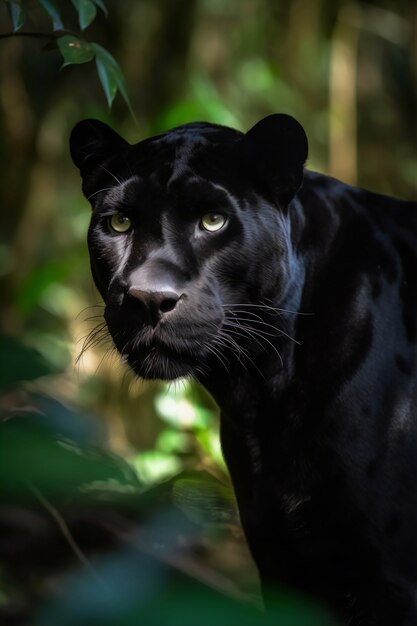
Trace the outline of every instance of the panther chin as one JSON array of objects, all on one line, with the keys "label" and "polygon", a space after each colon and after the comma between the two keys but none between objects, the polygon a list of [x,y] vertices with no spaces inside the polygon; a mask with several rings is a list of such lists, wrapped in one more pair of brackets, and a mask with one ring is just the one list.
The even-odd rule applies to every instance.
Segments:
[{"label": "panther chin", "polygon": [[135,349],[125,355],[125,360],[137,376],[143,379],[150,380],[157,380],[172,381],[179,378],[197,378],[198,373],[201,373],[201,367],[198,366],[196,361],[191,361],[190,355],[185,355],[177,353],[169,349],[158,347],[142,349]]}]

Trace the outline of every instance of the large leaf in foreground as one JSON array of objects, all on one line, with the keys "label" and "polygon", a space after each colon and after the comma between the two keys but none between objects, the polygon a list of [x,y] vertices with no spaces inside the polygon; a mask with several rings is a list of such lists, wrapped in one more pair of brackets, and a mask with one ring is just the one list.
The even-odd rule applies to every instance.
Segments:
[{"label": "large leaf in foreground", "polygon": [[35,350],[22,344],[15,338],[0,333],[0,392],[14,387],[24,381],[31,381],[46,375],[56,372],[51,364]]},{"label": "large leaf in foreground", "polygon": [[39,614],[36,624],[40,626],[158,626],[281,626],[335,626],[336,624],[327,614],[311,604],[304,598],[285,590],[278,590],[272,607],[265,613],[247,604],[237,602],[175,569],[144,553],[127,548],[95,563],[95,578],[88,572],[79,573],[70,578],[64,591]]}]

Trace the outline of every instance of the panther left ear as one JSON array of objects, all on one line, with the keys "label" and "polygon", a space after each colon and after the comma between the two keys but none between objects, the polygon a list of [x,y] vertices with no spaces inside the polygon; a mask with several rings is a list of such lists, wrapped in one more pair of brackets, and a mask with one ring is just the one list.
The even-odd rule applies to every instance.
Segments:
[{"label": "panther left ear", "polygon": [[98,164],[113,155],[121,151],[129,145],[120,135],[109,126],[103,122],[93,119],[87,119],[78,123],[73,129],[70,136],[70,150],[72,159],[74,163],[80,170],[83,177],[96,168]]},{"label": "panther left ear", "polygon": [[300,123],[291,116],[284,114],[273,114],[261,120],[247,132],[242,141],[244,158],[250,173],[254,173],[257,180],[268,187],[270,192],[275,196],[281,206],[287,206],[301,185],[303,178],[303,167],[306,161],[308,153],[308,142],[306,134]]}]

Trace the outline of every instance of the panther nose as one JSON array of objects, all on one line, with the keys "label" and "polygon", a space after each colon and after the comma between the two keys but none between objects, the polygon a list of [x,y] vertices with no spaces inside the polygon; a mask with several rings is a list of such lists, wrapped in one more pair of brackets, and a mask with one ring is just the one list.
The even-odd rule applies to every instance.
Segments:
[{"label": "panther nose", "polygon": [[163,316],[166,313],[173,310],[182,296],[173,291],[156,291],[154,292],[142,290],[136,287],[132,286],[127,290],[130,296],[138,300],[146,312],[152,325],[155,326]]}]

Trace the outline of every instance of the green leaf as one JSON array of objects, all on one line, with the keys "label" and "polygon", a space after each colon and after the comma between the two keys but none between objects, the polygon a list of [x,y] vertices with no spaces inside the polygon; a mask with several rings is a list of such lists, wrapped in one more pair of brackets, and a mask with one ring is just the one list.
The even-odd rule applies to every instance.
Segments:
[{"label": "green leaf", "polygon": [[92,42],[91,47],[94,51],[96,55],[96,61],[99,77],[105,93],[109,107],[111,107],[118,89],[119,90],[126,103],[135,122],[136,120],[130,101],[124,79],[123,74],[119,65],[112,55],[104,48],[100,45]]},{"label": "green leaf", "polygon": [[114,68],[107,64],[97,57],[96,58],[96,62],[99,78],[106,96],[109,108],[111,107],[117,92],[117,77]]},{"label": "green leaf", "polygon": [[97,7],[98,6],[100,8],[107,18],[108,14],[108,10],[103,0],[93,0]]},{"label": "green leaf", "polygon": [[97,10],[95,5],[92,0],[72,0],[72,4],[78,12],[79,24],[82,31],[89,26],[96,17]]},{"label": "green leaf", "polygon": [[[86,501],[104,502],[120,496],[138,493],[140,485],[136,473],[122,458],[90,445],[84,445],[55,433],[47,424],[47,420],[41,415],[37,414],[35,406],[33,412],[14,416],[0,423],[0,488],[3,498],[6,494],[11,501],[26,499],[28,482],[34,484],[47,498]],[[55,416],[45,416],[51,418]]]},{"label": "green leaf", "polygon": [[116,60],[107,49],[100,45],[101,44],[93,43],[90,45],[95,52],[98,59],[99,57],[103,62],[110,66],[111,66],[117,70],[121,77],[122,73],[120,67]]},{"label": "green leaf", "polygon": [[93,59],[95,55],[95,53],[90,43],[84,40],[74,36],[66,35],[67,36],[60,37],[57,42],[60,51],[65,61],[63,67],[70,64],[80,64],[85,63]]},{"label": "green leaf", "polygon": [[53,23],[53,30],[63,30],[64,26],[61,18],[60,13],[54,1],[52,0],[38,0],[38,1],[51,18]]},{"label": "green leaf", "polygon": [[132,459],[132,464],[138,473],[141,479],[144,483],[149,484],[162,481],[178,473],[181,468],[181,463],[177,456],[156,450],[148,450],[141,453]]},{"label": "green leaf", "polygon": [[224,523],[229,523],[237,524],[238,517],[236,501],[231,487],[222,483],[206,472],[190,473],[190,476],[184,476],[178,479],[174,482],[172,494],[175,505],[181,510],[193,521],[198,524],[215,523],[219,524]]},{"label": "green leaf", "polygon": [[6,390],[14,387],[23,381],[30,381],[55,372],[54,368],[35,350],[21,344],[17,339],[1,334],[0,335],[0,391]]},{"label": "green leaf", "polygon": [[17,32],[23,25],[25,21],[26,17],[25,13],[21,5],[21,0],[6,0],[8,7],[9,13],[12,21],[13,27],[14,32]]}]

